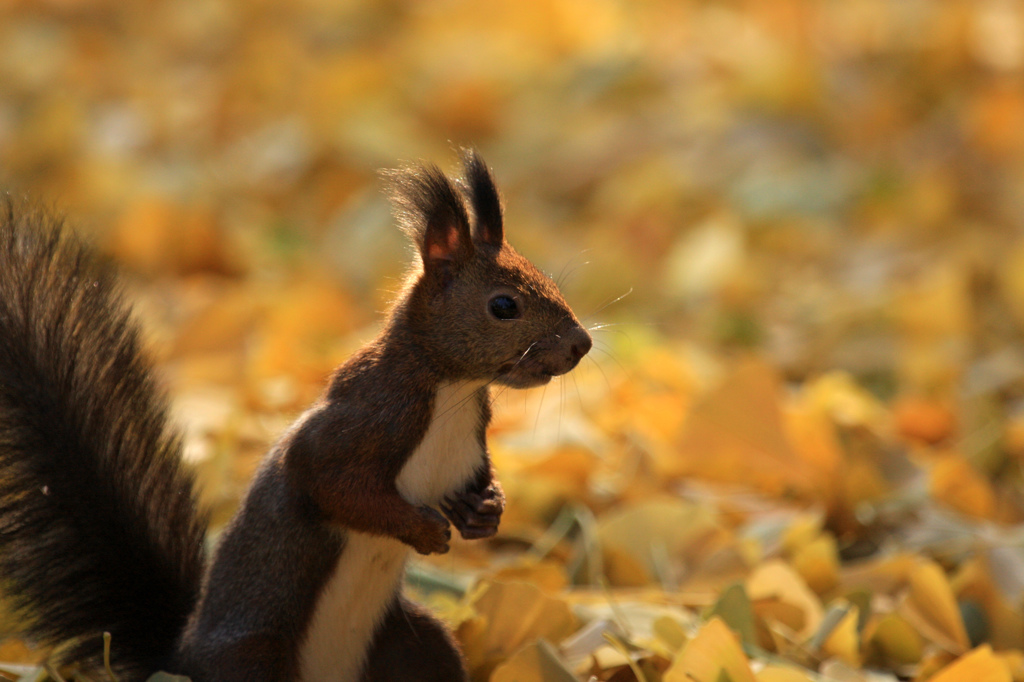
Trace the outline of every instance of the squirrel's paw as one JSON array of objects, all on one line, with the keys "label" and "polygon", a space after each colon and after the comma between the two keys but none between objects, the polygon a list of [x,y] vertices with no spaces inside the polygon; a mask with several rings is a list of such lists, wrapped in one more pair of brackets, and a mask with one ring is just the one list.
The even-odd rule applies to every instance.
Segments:
[{"label": "squirrel's paw", "polygon": [[450,523],[437,511],[431,507],[422,506],[417,508],[423,523],[420,531],[407,542],[420,554],[448,553],[451,536]]},{"label": "squirrel's paw", "polygon": [[496,480],[481,491],[467,490],[447,496],[440,506],[445,515],[458,530],[464,539],[478,539],[490,537],[496,534],[505,503],[504,493]]}]

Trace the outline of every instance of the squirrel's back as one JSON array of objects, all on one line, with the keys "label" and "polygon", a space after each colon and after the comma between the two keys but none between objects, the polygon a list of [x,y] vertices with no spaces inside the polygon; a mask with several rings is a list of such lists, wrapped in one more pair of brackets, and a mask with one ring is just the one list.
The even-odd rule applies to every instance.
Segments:
[{"label": "squirrel's back", "polygon": [[0,198],[0,582],[25,636],[45,645],[74,644],[60,651],[60,659],[101,666],[103,632],[112,633],[112,664],[125,680],[141,678],[165,665],[197,599],[204,562],[205,515],[198,514],[192,476],[181,464],[179,439],[167,428],[167,404],[140,352],[139,333],[110,273],[49,213]]}]

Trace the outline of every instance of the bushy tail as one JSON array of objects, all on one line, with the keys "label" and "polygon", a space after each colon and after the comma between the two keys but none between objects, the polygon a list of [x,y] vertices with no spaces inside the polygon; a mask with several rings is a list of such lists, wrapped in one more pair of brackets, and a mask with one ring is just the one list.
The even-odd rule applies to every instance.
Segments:
[{"label": "bushy tail", "polygon": [[61,661],[75,660],[89,667],[102,665],[102,633],[112,633],[112,661],[122,680],[141,678],[165,665],[197,599],[204,561],[205,514],[198,514],[192,474],[182,468],[179,439],[167,429],[167,404],[140,352],[138,332],[111,276],[51,215],[0,198],[0,590],[13,606],[24,635],[48,645],[71,644],[58,650]]}]

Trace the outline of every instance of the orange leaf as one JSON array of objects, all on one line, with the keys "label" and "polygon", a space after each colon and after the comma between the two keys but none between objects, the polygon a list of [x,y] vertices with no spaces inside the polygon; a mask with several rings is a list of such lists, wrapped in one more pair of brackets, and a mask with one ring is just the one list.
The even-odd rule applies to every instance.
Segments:
[{"label": "orange leaf", "polygon": [[785,667],[774,665],[769,665],[756,674],[756,678],[757,682],[811,682],[811,677],[806,673],[795,668]]},{"label": "orange leaf", "polygon": [[718,682],[724,675],[733,682],[756,682],[748,661],[741,647],[737,637],[720,618],[714,617],[705,624],[693,639],[689,641],[664,676],[664,682]]},{"label": "orange leaf", "polygon": [[[757,602],[764,600],[766,605],[771,601],[776,601],[783,605],[784,610],[769,606],[768,610],[777,616],[783,612],[799,614],[799,622],[785,622],[803,639],[809,638],[818,628],[823,617],[823,611],[820,600],[807,586],[798,573],[785,563],[779,560],[773,560],[764,563],[754,570],[747,580],[746,587],[751,600]],[[761,605],[755,605],[755,610],[770,619],[770,613],[762,613]]]},{"label": "orange leaf", "polygon": [[995,495],[989,481],[983,476],[960,455],[951,454],[941,458],[933,467],[930,474],[930,489],[933,496],[938,500],[963,513],[980,518],[993,519],[996,509]]},{"label": "orange leaf", "polygon": [[828,636],[822,646],[823,653],[833,656],[854,667],[860,667],[860,639],[858,631],[858,624],[859,610],[855,607],[851,607],[845,615]]},{"label": "orange leaf", "polygon": [[792,560],[793,567],[801,576],[812,590],[820,595],[835,587],[838,582],[839,560],[835,538],[829,534],[823,534],[794,553]]},{"label": "orange leaf", "polygon": [[910,591],[901,607],[901,614],[924,636],[952,653],[962,653],[968,649],[969,641],[955,597],[946,575],[938,565],[930,561],[923,561],[910,573]]},{"label": "orange leaf", "polygon": [[678,451],[672,461],[660,462],[665,476],[694,476],[731,484],[747,485],[772,494],[791,492],[810,494],[815,490],[815,480],[810,468],[791,448],[781,412],[779,379],[775,370],[764,363],[751,358],[741,362],[731,374],[692,409],[678,445]]},{"label": "orange leaf", "polygon": [[576,678],[566,667],[564,662],[559,658],[557,650],[543,639],[525,646],[504,662],[497,666],[489,678],[490,682],[573,682]]},{"label": "orange leaf", "polygon": [[929,682],[960,682],[967,680],[974,682],[1012,682],[1012,677],[1005,664],[994,655],[990,646],[986,644],[978,647],[942,669],[934,676],[930,678]]},{"label": "orange leaf", "polygon": [[956,427],[956,417],[949,405],[938,401],[915,397],[906,397],[899,400],[893,407],[893,413],[898,431],[903,437],[932,444],[940,442],[952,435]]},{"label": "orange leaf", "polygon": [[987,618],[989,631],[988,642],[998,650],[1019,648],[1024,640],[1024,616],[1019,607],[1006,597],[994,581],[993,570],[999,571],[999,567],[993,568],[990,561],[982,555],[966,561],[951,579],[951,585],[959,601],[972,600],[983,606]]},{"label": "orange leaf", "polygon": [[457,631],[470,669],[485,678],[485,674],[520,648],[541,638],[559,641],[572,633],[576,626],[576,619],[567,604],[562,600],[546,596],[535,587],[525,583],[484,582],[475,589],[469,601],[476,615],[461,624]]},{"label": "orange leaf", "polygon": [[897,614],[891,613],[885,615],[867,627],[864,636],[869,654],[881,665],[891,666],[909,665],[917,663],[922,657],[924,652],[924,644],[919,634],[906,620]]}]

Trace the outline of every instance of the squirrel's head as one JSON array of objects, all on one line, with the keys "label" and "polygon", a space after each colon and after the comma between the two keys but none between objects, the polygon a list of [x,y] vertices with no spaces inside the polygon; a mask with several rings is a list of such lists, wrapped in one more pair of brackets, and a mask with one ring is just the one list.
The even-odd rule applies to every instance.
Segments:
[{"label": "squirrel's head", "polygon": [[433,363],[453,378],[493,381],[519,388],[541,385],[573,369],[592,346],[591,338],[562,297],[555,283],[505,242],[501,201],[489,169],[475,151],[463,152],[463,177],[451,180],[435,166],[421,166],[391,173],[393,199],[401,225],[413,240],[419,254],[400,305],[403,321],[428,355],[424,360]]}]

